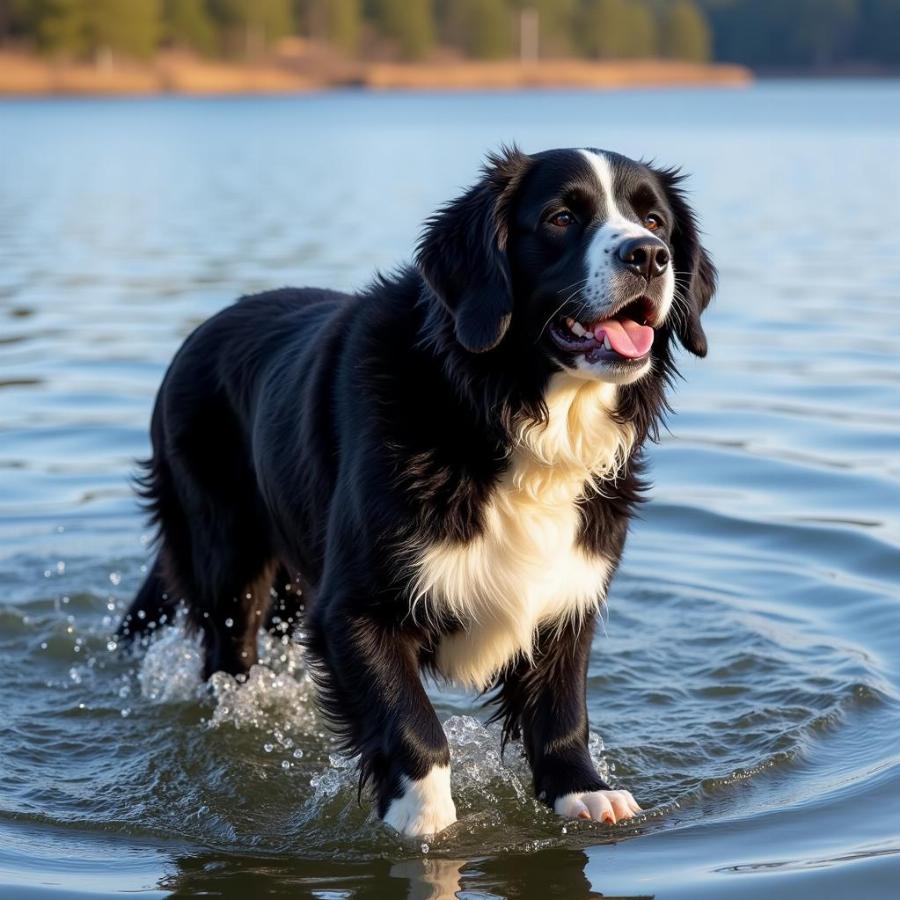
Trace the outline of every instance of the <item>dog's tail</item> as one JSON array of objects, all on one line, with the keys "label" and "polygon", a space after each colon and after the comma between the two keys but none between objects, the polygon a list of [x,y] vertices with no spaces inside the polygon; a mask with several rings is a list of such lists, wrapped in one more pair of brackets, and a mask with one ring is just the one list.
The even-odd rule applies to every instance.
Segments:
[{"label": "dog's tail", "polygon": [[[116,636],[120,643],[126,645],[145,637],[162,625],[173,622],[178,606],[178,598],[167,591],[166,582],[163,576],[163,551],[161,547],[141,587],[118,626]],[[151,458],[140,462],[140,472],[135,477],[135,487],[151,523],[160,528],[160,539],[163,514],[171,501],[172,493],[168,470],[155,453]],[[157,425],[157,411],[154,410],[153,428]]]},{"label": "dog's tail", "polygon": [[157,556],[142,585],[117,628],[116,636],[120,643],[127,645],[137,639],[144,638],[161,626],[173,622],[177,611],[178,601],[176,597],[168,593],[162,575],[162,560]]}]

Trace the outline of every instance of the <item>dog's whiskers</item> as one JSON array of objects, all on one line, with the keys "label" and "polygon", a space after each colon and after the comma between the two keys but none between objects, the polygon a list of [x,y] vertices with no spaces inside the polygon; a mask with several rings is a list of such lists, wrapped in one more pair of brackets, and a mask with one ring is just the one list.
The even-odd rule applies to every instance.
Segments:
[{"label": "dog's whiskers", "polygon": [[681,288],[676,284],[673,290],[673,309],[678,324],[682,327],[686,326],[689,313],[689,300],[684,294]]},{"label": "dog's whiskers", "polygon": [[[571,301],[583,288],[587,284],[588,278],[584,277],[557,291],[557,295],[565,291],[571,291],[554,310],[545,322],[538,333],[535,343],[539,341],[552,321],[565,305]],[[581,309],[585,308],[583,303]]]}]

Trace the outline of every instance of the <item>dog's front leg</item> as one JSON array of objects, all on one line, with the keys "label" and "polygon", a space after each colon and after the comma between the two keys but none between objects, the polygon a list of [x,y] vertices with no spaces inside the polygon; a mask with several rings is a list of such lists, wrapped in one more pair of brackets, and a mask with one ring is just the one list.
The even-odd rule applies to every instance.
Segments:
[{"label": "dog's front leg", "polygon": [[541,630],[536,639],[532,661],[522,659],[501,678],[496,699],[500,706],[494,718],[503,720],[505,738],[521,734],[526,756],[532,769],[536,795],[563,817],[591,819],[613,823],[633,816],[641,810],[629,791],[612,789],[597,773],[588,749],[589,732],[586,699],[587,671],[594,623],[592,619]]},{"label": "dog's front leg", "polygon": [[421,682],[418,660],[418,642],[413,634],[342,606],[326,603],[327,614],[312,625],[308,641],[321,706],[343,741],[346,752],[359,754],[361,778],[370,782],[374,790],[377,812],[384,822],[406,836],[436,834],[457,820],[450,788],[450,755],[446,737]]}]

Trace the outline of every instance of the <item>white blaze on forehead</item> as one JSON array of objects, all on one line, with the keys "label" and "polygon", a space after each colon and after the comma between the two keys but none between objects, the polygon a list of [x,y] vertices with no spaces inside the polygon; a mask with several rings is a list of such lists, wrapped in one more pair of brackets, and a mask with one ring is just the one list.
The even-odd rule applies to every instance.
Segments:
[{"label": "white blaze on forehead", "polygon": [[605,155],[587,150],[580,150],[587,160],[599,182],[606,201],[606,220],[620,220],[626,222],[619,209],[616,202],[613,170],[609,160]]},{"label": "white blaze on forehead", "polygon": [[582,150],[581,152],[589,163],[601,187],[605,200],[606,213],[604,227],[618,229],[621,237],[625,231],[630,237],[646,236],[653,236],[651,232],[637,222],[626,217],[619,209],[616,198],[614,173],[612,165],[608,157],[603,154],[590,151]]},{"label": "white blaze on forehead", "polygon": [[[652,232],[638,222],[628,218],[622,213],[617,202],[614,170],[610,159],[603,153],[581,150],[597,180],[604,197],[605,215],[589,244],[585,256],[585,266],[586,274],[584,296],[590,319],[595,314],[601,314],[610,303],[614,285],[616,250],[623,241],[640,237],[655,238]],[[675,281],[673,267],[669,264],[663,277],[662,305],[657,316],[661,321],[668,315],[674,296]]]}]

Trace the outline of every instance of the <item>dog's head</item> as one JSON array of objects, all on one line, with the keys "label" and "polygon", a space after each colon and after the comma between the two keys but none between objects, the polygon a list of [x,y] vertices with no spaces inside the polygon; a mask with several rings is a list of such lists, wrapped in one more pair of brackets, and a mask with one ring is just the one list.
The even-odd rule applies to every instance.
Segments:
[{"label": "dog's head", "polygon": [[430,219],[419,246],[417,264],[429,287],[452,316],[456,340],[465,350],[479,355],[513,343],[522,353],[533,347],[555,368],[562,368],[580,377],[629,384],[653,370],[653,360],[666,354],[672,334],[694,355],[705,356],[708,343],[699,319],[715,291],[716,271],[699,241],[695,219],[679,187],[679,175],[600,150],[553,150],[530,156],[512,148],[488,159],[481,181]]}]

